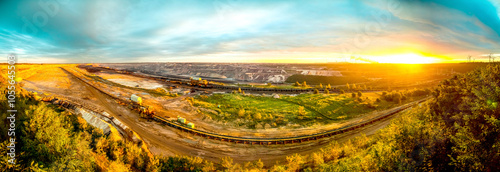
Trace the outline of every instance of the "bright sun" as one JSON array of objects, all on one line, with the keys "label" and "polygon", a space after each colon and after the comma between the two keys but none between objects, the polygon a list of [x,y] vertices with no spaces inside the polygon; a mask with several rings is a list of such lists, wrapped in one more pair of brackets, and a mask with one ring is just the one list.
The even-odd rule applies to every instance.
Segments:
[{"label": "bright sun", "polygon": [[411,64],[415,64],[432,63],[436,63],[440,61],[440,60],[436,58],[423,56],[416,54],[411,53],[409,54],[403,54],[384,56],[380,57],[375,61],[378,61],[380,63],[394,63]]}]

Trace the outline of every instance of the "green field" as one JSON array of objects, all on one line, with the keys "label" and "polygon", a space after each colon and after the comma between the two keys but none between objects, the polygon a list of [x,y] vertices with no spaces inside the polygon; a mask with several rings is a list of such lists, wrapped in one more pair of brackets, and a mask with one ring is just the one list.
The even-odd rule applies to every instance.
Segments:
[{"label": "green field", "polygon": [[[289,125],[296,127],[310,126],[317,123],[326,124],[351,119],[363,114],[377,110],[387,109],[399,105],[398,103],[391,101],[387,101],[382,98],[381,93],[367,93],[367,94],[353,98],[350,93],[341,95],[337,94],[302,94],[295,96],[291,96],[281,95],[280,98],[274,98],[270,96],[262,96],[235,94],[216,94],[209,96],[204,95],[189,99],[194,106],[200,107],[202,112],[214,120],[231,123],[248,128],[260,128],[259,124],[264,127],[267,123],[271,127],[285,126]],[[414,99],[408,98],[401,102],[403,103],[408,102]],[[380,102],[375,100],[380,98]]]}]

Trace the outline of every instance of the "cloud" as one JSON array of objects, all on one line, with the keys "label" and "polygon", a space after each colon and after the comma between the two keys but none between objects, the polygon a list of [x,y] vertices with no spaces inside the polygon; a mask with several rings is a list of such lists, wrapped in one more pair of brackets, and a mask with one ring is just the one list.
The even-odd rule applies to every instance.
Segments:
[{"label": "cloud", "polygon": [[[290,59],[305,58],[318,59],[318,56],[336,57],[340,54],[346,54],[345,47],[353,49],[351,53],[357,54],[386,53],[392,53],[404,49],[442,55],[459,58],[465,54],[482,54],[499,51],[500,31],[498,12],[499,4],[497,0],[459,1],[399,1],[391,0],[379,2],[367,1],[324,1],[320,0],[304,1],[245,1],[229,0],[197,1],[193,0],[183,1],[138,0],[120,1],[116,0],[102,1],[97,0],[83,1],[45,1],[54,3],[48,8],[37,1],[0,1],[0,21],[0,40],[0,54],[16,52],[26,58],[54,60],[69,62],[79,62],[100,61],[104,62],[133,61],[213,61],[216,57],[220,61],[232,60],[236,61],[274,58],[285,61],[288,55]],[[26,28],[26,21],[33,25],[36,32]],[[380,13],[388,20],[381,22]],[[296,58],[291,51],[301,55]]]}]

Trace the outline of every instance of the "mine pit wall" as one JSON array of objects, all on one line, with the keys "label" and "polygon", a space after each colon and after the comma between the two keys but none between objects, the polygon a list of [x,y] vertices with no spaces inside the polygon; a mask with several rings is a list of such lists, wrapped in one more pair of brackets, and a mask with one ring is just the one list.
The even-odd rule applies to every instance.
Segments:
[{"label": "mine pit wall", "polygon": [[113,117],[108,113],[103,111],[99,112],[94,111],[87,108],[81,105],[70,100],[60,99],[55,98],[54,100],[49,101],[49,103],[55,104],[74,111],[77,115],[81,115],[82,118],[86,120],[88,124],[103,130],[103,134],[109,134],[112,127],[116,128],[119,133],[127,140],[132,141],[139,146],[142,146],[143,141],[139,138],[137,136],[130,128],[117,119]]},{"label": "mine pit wall", "polygon": [[102,130],[105,135],[109,134],[111,130],[111,124],[107,123],[110,121],[106,122],[97,116],[95,113],[87,111],[82,108],[75,108],[75,110],[76,114],[81,115],[83,119],[84,119],[88,122],[87,123],[93,126]]}]

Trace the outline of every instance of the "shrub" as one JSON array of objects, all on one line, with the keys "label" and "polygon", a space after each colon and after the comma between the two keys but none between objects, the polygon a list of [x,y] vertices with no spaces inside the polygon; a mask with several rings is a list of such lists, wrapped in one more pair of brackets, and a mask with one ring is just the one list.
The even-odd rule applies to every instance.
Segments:
[{"label": "shrub", "polygon": [[261,120],[262,118],[262,117],[261,113],[255,113],[253,116],[254,119],[257,120]]},{"label": "shrub", "polygon": [[245,111],[242,107],[241,109],[239,109],[237,113],[238,117],[244,117],[245,113]]}]

